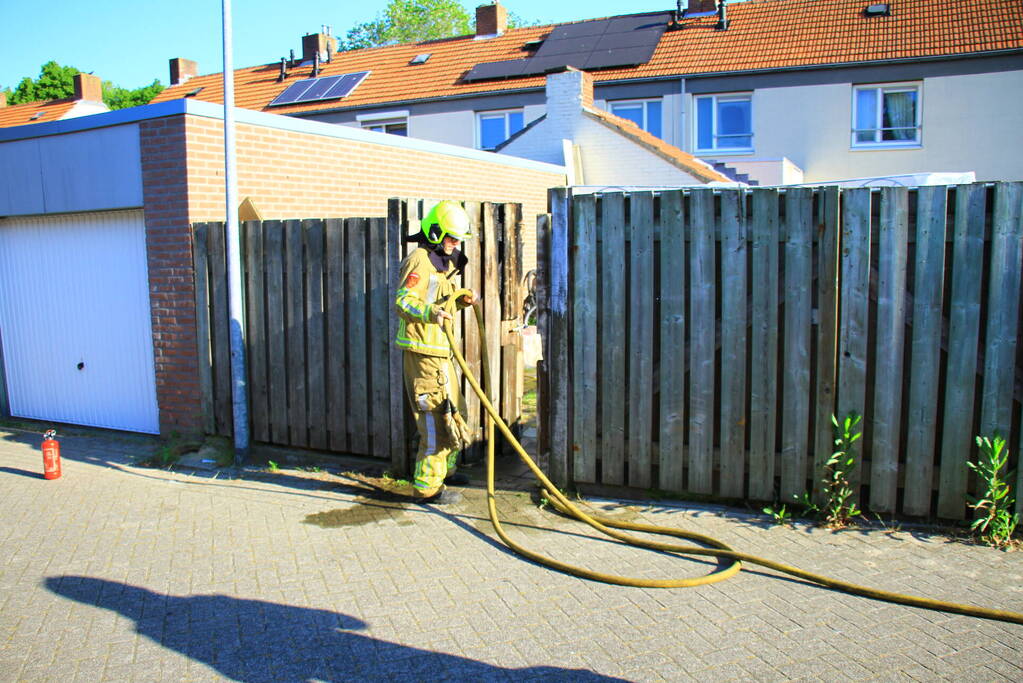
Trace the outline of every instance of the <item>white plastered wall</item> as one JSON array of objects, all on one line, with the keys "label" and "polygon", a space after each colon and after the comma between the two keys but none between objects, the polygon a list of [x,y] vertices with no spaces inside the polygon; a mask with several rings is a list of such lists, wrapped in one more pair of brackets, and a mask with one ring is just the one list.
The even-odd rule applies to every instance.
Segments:
[{"label": "white plastered wall", "polygon": [[703,183],[644,147],[617,133],[597,121],[584,117],[576,130],[575,144],[579,147],[582,166],[582,184],[611,186],[626,185],[686,185]]},{"label": "white plastered wall", "polygon": [[[573,130],[573,143],[577,148],[581,163],[581,178],[576,178],[577,183],[591,186],[678,185],[703,184],[698,180],[644,147],[596,121],[581,114]],[[549,163],[564,164],[562,138],[544,121],[502,149],[502,153]]]},{"label": "white plastered wall", "polygon": [[746,155],[700,155],[736,166],[747,160],[787,157],[804,172],[803,183],[926,172],[975,171],[978,180],[1023,180],[1023,155],[1011,151],[1023,149],[1023,128],[1019,124],[1019,113],[1023,108],[1023,71],[936,77],[915,81],[921,84],[922,146],[908,149],[852,149],[850,142],[852,114],[852,83],[757,89],[753,94],[754,153]]},{"label": "white plastered wall", "polygon": [[[476,148],[476,112],[471,110],[408,115],[408,137],[472,148]],[[524,126],[544,114],[545,107],[541,105],[522,106]],[[360,121],[348,121],[343,124],[353,127],[363,127]],[[378,118],[389,118],[382,115]]]}]

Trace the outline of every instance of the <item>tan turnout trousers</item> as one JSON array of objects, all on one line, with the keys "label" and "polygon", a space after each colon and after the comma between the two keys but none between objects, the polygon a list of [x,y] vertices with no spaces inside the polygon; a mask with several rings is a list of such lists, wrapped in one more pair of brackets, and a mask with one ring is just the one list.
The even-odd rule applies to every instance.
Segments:
[{"label": "tan turnout trousers", "polygon": [[405,381],[408,397],[416,420],[419,442],[413,476],[414,495],[418,497],[429,497],[439,492],[445,479],[456,471],[460,442],[458,429],[454,422],[453,410],[457,410],[460,415],[465,415],[465,406],[450,359],[407,351],[403,355]]}]

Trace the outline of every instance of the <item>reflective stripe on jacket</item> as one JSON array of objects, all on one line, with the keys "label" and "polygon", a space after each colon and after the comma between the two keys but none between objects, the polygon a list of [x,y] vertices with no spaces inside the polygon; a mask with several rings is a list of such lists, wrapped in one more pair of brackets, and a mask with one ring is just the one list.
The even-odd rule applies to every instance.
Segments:
[{"label": "reflective stripe on jacket", "polygon": [[433,322],[435,307],[441,305],[455,290],[453,279],[455,268],[451,263],[446,274],[438,271],[431,262],[427,249],[418,248],[405,258],[400,267],[399,288],[396,295],[395,308],[399,316],[399,323],[395,344],[403,349],[426,355],[446,357],[450,355],[450,348],[446,337],[440,325]]}]

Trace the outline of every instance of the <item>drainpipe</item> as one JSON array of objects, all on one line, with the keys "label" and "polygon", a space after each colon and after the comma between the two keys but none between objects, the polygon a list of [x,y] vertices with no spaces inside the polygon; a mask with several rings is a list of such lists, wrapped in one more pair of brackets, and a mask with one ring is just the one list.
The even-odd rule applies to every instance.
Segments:
[{"label": "drainpipe", "polygon": [[249,447],[248,413],[244,330],[245,325],[241,270],[241,252],[238,213],[234,108],[233,51],[231,13],[231,0],[222,0],[223,16],[223,52],[225,183],[227,234],[226,242],[229,297],[230,329],[230,343],[235,463],[239,465],[243,462]]}]

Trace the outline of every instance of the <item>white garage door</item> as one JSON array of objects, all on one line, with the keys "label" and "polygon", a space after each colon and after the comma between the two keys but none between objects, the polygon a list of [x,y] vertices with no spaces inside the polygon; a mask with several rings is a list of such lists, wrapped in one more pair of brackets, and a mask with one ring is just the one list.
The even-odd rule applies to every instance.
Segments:
[{"label": "white garage door", "polygon": [[0,219],[0,340],[11,412],[13,416],[149,433],[159,432],[143,217],[141,211],[118,211]]}]

